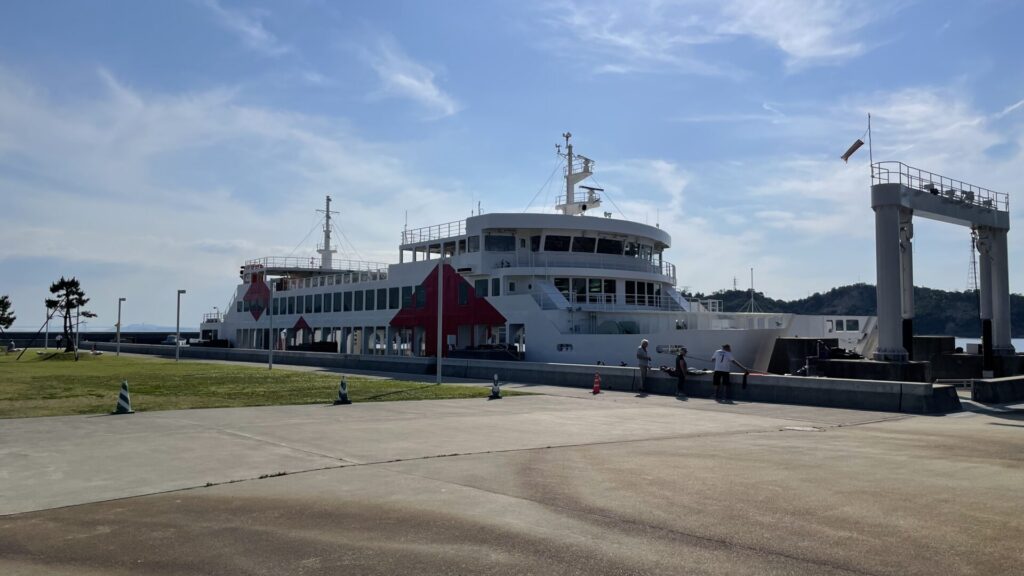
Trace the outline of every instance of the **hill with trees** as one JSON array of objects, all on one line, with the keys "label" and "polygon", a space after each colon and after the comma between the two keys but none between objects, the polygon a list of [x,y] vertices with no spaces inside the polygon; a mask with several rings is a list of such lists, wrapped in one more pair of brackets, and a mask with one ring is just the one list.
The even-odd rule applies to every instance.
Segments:
[{"label": "hill with trees", "polygon": [[[980,337],[979,301],[977,291],[945,291],[916,286],[914,290],[915,306],[914,333],[921,335],[952,335],[962,337]],[[873,285],[860,283],[835,288],[823,293],[815,293],[805,298],[789,301],[772,299],[755,290],[754,297],[758,309],[763,312],[785,312],[802,314],[851,315],[876,315],[876,291]],[[750,290],[723,290],[710,294],[683,294],[702,299],[708,298],[722,300],[724,309],[731,312],[749,310]],[[1024,337],[1024,295],[1011,294],[1011,331],[1013,337]]]}]

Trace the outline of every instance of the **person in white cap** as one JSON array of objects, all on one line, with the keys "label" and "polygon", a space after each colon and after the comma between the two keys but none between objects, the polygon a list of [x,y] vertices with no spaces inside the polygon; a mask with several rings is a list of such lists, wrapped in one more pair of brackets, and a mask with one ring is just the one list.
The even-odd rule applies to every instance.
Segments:
[{"label": "person in white cap", "polygon": [[647,339],[642,339],[640,345],[637,350],[636,355],[640,372],[640,393],[646,393],[646,380],[650,364],[651,358],[647,350],[649,343]]}]

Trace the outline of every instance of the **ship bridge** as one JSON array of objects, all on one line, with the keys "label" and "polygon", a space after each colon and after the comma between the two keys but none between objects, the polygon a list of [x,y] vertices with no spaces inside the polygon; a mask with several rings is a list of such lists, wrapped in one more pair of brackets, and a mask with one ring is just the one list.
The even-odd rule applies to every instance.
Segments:
[{"label": "ship bridge", "polygon": [[527,213],[496,213],[479,215],[463,220],[403,231],[399,262],[431,260],[443,257],[450,260],[460,273],[472,275],[500,272],[504,275],[547,273],[559,268],[586,268],[657,277],[648,279],[675,284],[676,276],[675,266],[663,259],[663,251],[670,247],[671,237],[660,228],[634,222],[601,217]]}]

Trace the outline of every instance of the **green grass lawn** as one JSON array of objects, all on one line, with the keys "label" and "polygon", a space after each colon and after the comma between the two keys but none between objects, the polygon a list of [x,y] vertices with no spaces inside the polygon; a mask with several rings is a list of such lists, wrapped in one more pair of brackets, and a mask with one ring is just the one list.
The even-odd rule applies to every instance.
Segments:
[{"label": "green grass lawn", "polygon": [[[209,363],[171,360],[147,357],[82,354],[76,363],[72,354],[50,352],[41,355],[30,349],[16,362],[17,354],[0,355],[0,418],[108,413],[115,408],[122,380],[128,380],[133,410],[140,411],[226,407],[330,403],[337,397],[339,375],[334,374]],[[470,398],[486,398],[489,394],[489,386],[438,385],[427,383],[351,376],[347,378],[350,399],[354,402]],[[516,395],[522,392],[503,391],[503,395]]]}]

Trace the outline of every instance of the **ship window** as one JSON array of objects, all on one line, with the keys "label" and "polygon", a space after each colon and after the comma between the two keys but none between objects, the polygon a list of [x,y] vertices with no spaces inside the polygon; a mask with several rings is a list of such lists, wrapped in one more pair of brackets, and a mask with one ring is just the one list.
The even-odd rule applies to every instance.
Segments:
[{"label": "ship window", "polygon": [[488,295],[488,283],[487,279],[480,279],[475,281],[475,285],[474,286],[476,295],[478,298],[487,297]]},{"label": "ship window", "polygon": [[639,255],[642,259],[650,261],[652,258],[653,251],[653,247],[642,243],[639,247],[640,249],[640,253]]},{"label": "ship window", "polygon": [[354,292],[354,311],[362,311],[364,302],[364,292],[360,290]]},{"label": "ship window", "polygon": [[859,319],[846,319],[846,331],[859,331]]},{"label": "ship window", "polygon": [[403,286],[401,289],[402,293],[401,304],[403,308],[407,308],[411,306],[413,302],[412,298],[413,296],[413,286]]},{"label": "ship window", "polygon": [[625,304],[630,305],[636,304],[636,281],[627,280],[625,283]]},{"label": "ship window", "polygon": [[516,289],[516,282],[514,281],[509,281],[508,284],[508,292],[510,293],[514,293]]},{"label": "ship window", "polygon": [[596,242],[596,238],[580,237],[574,237],[572,240],[572,251],[576,252],[593,253],[595,248]]},{"label": "ship window", "polygon": [[325,293],[323,296],[323,312],[328,313],[332,312],[332,293]]},{"label": "ship window", "polygon": [[287,300],[287,314],[295,314],[295,296],[290,296]]},{"label": "ship window", "polygon": [[279,313],[279,304],[280,298],[274,298],[272,304],[272,315],[278,315]]},{"label": "ship window", "polygon": [[569,298],[570,288],[570,282],[568,278],[554,278],[554,284],[555,288],[567,299]]},{"label": "ship window", "polygon": [[537,252],[540,250],[541,240],[541,235],[535,235],[530,237],[530,250],[533,252]]},{"label": "ship window", "polygon": [[313,295],[305,295],[305,313],[313,313]]},{"label": "ship window", "polygon": [[491,296],[500,296],[500,278],[493,278],[491,281]]},{"label": "ship window", "polygon": [[485,238],[485,250],[489,252],[506,252],[515,250],[515,236],[497,235],[487,235]]},{"label": "ship window", "polygon": [[520,241],[520,246],[518,246],[522,249],[525,249],[526,247],[526,240],[525,238],[521,238]]},{"label": "ship window", "polygon": [[593,278],[588,280],[588,301],[592,303],[596,303],[601,301],[601,294],[603,286],[603,280],[598,278]]},{"label": "ship window", "polygon": [[330,276],[326,277],[327,281],[327,285],[334,285],[334,276]]},{"label": "ship window", "polygon": [[634,242],[626,242],[625,247],[625,251],[624,253],[626,256],[635,257],[638,255],[638,244]]},{"label": "ship window", "polygon": [[236,312],[243,312],[243,302],[240,300],[236,302]]},{"label": "ship window", "polygon": [[250,302],[246,300],[243,300],[243,312],[248,312],[250,309]]},{"label": "ship window", "polygon": [[311,278],[305,278],[304,281],[304,287],[310,287],[311,282],[310,279]]},{"label": "ship window", "polygon": [[398,309],[400,305],[400,299],[399,295],[400,291],[399,287],[392,287],[388,289],[389,293],[388,301],[389,305],[389,309]]},{"label": "ship window", "polygon": [[462,254],[466,252],[466,241],[465,239],[461,239],[457,241],[458,249],[458,253]]},{"label": "ship window", "polygon": [[333,309],[336,313],[342,311],[342,292],[335,292],[333,296]]},{"label": "ship window", "polygon": [[314,308],[313,313],[321,313],[323,310],[322,294],[315,294],[314,297]]},{"label": "ship window", "polygon": [[422,285],[418,285],[420,286],[416,286],[415,294],[416,308],[426,308],[426,295],[427,295],[425,287]]},{"label": "ship window", "polygon": [[584,278],[573,278],[572,281],[573,302],[585,302],[586,298],[587,280]]},{"label": "ship window", "polygon": [[844,320],[840,319],[839,319],[837,320],[836,321],[836,331],[845,331],[845,329]]},{"label": "ship window", "polygon": [[468,244],[468,252],[472,253],[479,252],[479,236],[471,236],[467,238]]},{"label": "ship window", "polygon": [[460,282],[458,286],[458,305],[468,305],[469,296],[468,291],[469,287],[466,282]]},{"label": "ship window", "polygon": [[365,310],[371,311],[375,309],[375,291],[371,289],[365,291]]},{"label": "ship window", "polygon": [[600,238],[597,240],[596,253],[620,255],[623,253],[623,242],[620,240],[605,238]]},{"label": "ship window", "polygon": [[346,290],[343,297],[343,309],[345,312],[349,312],[353,310],[353,303],[352,292]]},{"label": "ship window", "polygon": [[571,238],[570,236],[552,235],[545,236],[544,251],[569,251]]}]

